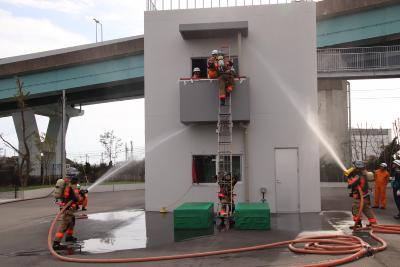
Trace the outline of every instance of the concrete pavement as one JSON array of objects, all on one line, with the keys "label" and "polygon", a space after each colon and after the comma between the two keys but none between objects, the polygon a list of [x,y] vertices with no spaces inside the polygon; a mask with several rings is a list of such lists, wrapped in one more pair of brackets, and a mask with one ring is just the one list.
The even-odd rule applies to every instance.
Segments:
[{"label": "concrete pavement", "polygon": [[[94,193],[90,194],[89,213],[89,220],[77,220],[76,235],[82,240],[97,240],[99,244],[105,244],[109,247],[117,246],[121,238],[135,234],[140,237],[129,242],[139,242],[135,250],[124,250],[107,253],[91,253],[85,252],[72,256],[89,258],[132,257],[179,254],[268,243],[296,238],[300,234],[306,234],[335,233],[342,230],[349,234],[347,227],[351,222],[351,217],[348,212],[351,206],[351,200],[347,195],[347,190],[343,188],[322,188],[322,204],[325,211],[320,214],[314,213],[272,215],[272,231],[239,231],[233,230],[208,236],[193,238],[189,240],[180,242],[174,242],[174,236],[172,218],[171,214],[163,216],[155,212],[139,214],[137,210],[144,207],[144,190],[116,192]],[[4,217],[0,221],[0,258],[1,266],[87,266],[87,264],[77,264],[60,262],[51,257],[46,247],[47,232],[51,220],[57,211],[51,202],[51,198],[1,205],[0,212]],[[287,248],[282,248],[244,253],[183,260],[133,264],[114,264],[118,266],[264,266],[285,266],[322,261],[322,260],[336,258],[332,256],[300,255],[291,253]],[[389,245],[387,250],[376,255],[372,258],[365,258],[345,266],[400,266],[396,263],[400,260],[400,236],[392,235],[382,235]],[[400,223],[391,217],[395,212],[391,195],[388,196],[389,206],[387,210],[376,210],[380,223]],[[127,211],[133,211],[125,217],[124,213],[117,215],[112,211]],[[145,242],[140,244],[139,239],[145,237]],[[140,220],[130,216],[135,213]],[[136,221],[136,225],[128,223]],[[144,235],[137,235],[144,231]]]}]

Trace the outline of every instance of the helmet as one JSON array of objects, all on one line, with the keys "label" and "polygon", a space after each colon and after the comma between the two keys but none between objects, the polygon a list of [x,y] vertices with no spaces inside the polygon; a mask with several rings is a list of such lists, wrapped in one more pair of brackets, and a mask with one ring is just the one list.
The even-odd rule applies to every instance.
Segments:
[{"label": "helmet", "polygon": [[397,159],[393,161],[393,164],[398,165],[396,166],[400,167],[400,160]]},{"label": "helmet", "polygon": [[217,55],[218,54],[218,50],[214,49],[213,51],[212,49],[211,55]]},{"label": "helmet", "polygon": [[381,163],[379,166],[383,168],[387,168],[387,164],[385,163]]},{"label": "helmet", "polygon": [[354,167],[356,167],[358,169],[364,169],[366,166],[364,162],[360,160],[357,160],[353,162]]},{"label": "helmet", "polygon": [[195,67],[193,70],[193,72],[200,72],[201,71],[199,67]]}]

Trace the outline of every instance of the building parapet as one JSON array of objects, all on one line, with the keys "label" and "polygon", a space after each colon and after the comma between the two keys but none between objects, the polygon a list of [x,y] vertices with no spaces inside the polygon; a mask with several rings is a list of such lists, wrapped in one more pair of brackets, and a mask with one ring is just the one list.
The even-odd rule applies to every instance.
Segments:
[{"label": "building parapet", "polygon": [[161,11],[183,9],[188,9],[211,8],[232,7],[245,6],[256,6],[260,5],[283,4],[289,4],[299,2],[317,2],[317,0],[146,0],[146,11]]}]

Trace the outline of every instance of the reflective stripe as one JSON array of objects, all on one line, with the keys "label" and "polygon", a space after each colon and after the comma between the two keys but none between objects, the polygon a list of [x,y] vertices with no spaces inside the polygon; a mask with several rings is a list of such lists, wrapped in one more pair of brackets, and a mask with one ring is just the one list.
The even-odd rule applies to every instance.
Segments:
[{"label": "reflective stripe", "polygon": [[61,238],[65,235],[63,233],[59,232],[57,232],[56,235],[57,238]]},{"label": "reflective stripe", "polygon": [[66,231],[67,235],[68,235],[72,236],[74,232],[74,230],[73,229],[69,229]]},{"label": "reflective stripe", "polygon": [[370,221],[368,222],[372,223],[376,223],[377,222],[376,218],[372,218],[368,220]]}]

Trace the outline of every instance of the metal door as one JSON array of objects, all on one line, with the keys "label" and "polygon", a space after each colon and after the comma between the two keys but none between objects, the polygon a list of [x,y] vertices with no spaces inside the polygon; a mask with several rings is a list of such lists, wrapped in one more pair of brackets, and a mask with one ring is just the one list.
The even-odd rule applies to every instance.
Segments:
[{"label": "metal door", "polygon": [[299,197],[299,190],[298,167],[298,148],[276,148],[275,151],[275,182],[276,204],[276,212],[281,213],[299,212],[300,208]]}]

